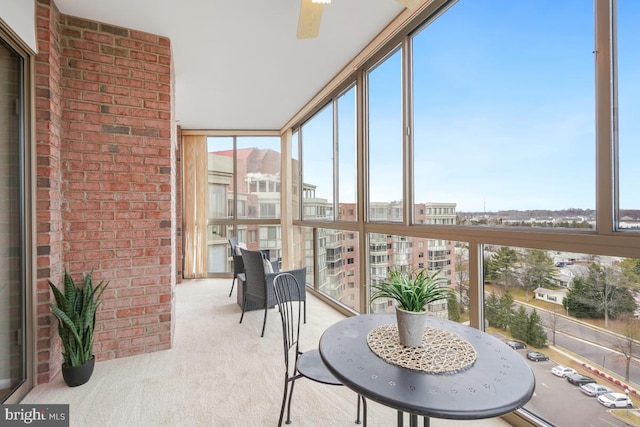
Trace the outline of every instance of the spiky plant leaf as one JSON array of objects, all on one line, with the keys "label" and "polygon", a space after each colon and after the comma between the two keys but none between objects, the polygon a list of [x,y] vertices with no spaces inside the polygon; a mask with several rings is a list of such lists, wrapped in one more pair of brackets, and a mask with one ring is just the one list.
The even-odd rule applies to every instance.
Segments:
[{"label": "spiky plant leaf", "polygon": [[408,273],[391,267],[388,272],[388,276],[386,280],[380,283],[372,285],[374,291],[371,297],[371,301],[381,298],[389,298],[395,300],[399,308],[409,311],[418,312],[424,311],[427,304],[448,298],[454,291],[450,288],[446,287],[446,279],[442,277],[440,270],[430,275],[425,269],[418,269]]},{"label": "spiky plant leaf", "polygon": [[49,302],[50,309],[58,321],[58,330],[64,350],[63,352],[64,364],[68,366],[77,366],[85,363],[93,357],[93,336],[96,318],[96,311],[101,302],[102,294],[108,286],[108,282],[101,281],[95,288],[92,283],[92,276],[93,270],[88,274],[84,278],[82,287],[76,285],[69,273],[65,269],[64,278],[64,294],[50,281],[48,282],[54,296],[55,304]]}]

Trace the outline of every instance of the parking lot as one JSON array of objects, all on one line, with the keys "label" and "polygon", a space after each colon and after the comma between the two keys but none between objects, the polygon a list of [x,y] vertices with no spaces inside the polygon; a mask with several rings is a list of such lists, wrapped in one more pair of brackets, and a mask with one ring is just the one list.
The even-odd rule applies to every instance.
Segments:
[{"label": "parking lot", "polygon": [[[622,427],[628,427],[626,424],[612,416],[607,408],[600,404],[595,397],[590,397],[581,392],[580,387],[571,384],[565,379],[552,374],[551,369],[558,364],[552,360],[535,362],[527,359],[534,373],[536,380],[536,386],[534,395],[525,408],[537,415],[543,417],[546,421],[559,427],[572,427],[576,426],[587,427],[617,426]],[[526,359],[528,349],[515,350]]]}]

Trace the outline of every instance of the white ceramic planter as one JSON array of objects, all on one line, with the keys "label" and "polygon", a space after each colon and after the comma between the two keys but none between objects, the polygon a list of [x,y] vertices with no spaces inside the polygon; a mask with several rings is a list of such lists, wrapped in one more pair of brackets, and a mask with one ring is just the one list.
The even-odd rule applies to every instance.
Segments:
[{"label": "white ceramic planter", "polygon": [[422,340],[427,320],[427,312],[414,312],[403,310],[397,307],[396,308],[397,325],[399,334],[399,339],[401,344],[408,347],[420,347],[422,344]]}]

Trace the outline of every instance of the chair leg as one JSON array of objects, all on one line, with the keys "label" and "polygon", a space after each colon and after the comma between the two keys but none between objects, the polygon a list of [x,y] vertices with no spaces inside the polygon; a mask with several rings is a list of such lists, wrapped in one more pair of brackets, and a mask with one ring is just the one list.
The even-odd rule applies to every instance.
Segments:
[{"label": "chair leg", "polygon": [[295,383],[295,379],[291,382],[291,386],[289,392],[289,398],[287,408],[287,417],[286,424],[291,424],[290,413],[291,406],[292,400],[293,391]]},{"label": "chair leg", "polygon": [[246,297],[245,296],[243,299],[243,304],[241,317],[239,323],[242,323],[243,317],[244,315],[247,302]]},{"label": "chair leg", "polygon": [[283,396],[280,414],[279,418],[278,427],[281,427],[283,419],[286,402],[287,401],[288,383],[289,383],[288,378],[285,377],[284,391]]},{"label": "chair leg", "polygon": [[235,283],[236,279],[235,276],[232,281],[232,285],[229,295],[229,297],[231,297]]},{"label": "chair leg", "polygon": [[261,337],[264,337],[264,333],[266,324],[268,309],[266,306],[265,309],[263,324],[262,330]]},{"label": "chair leg", "polygon": [[306,306],[306,298],[303,302],[303,323],[306,324],[306,311],[307,313]]}]

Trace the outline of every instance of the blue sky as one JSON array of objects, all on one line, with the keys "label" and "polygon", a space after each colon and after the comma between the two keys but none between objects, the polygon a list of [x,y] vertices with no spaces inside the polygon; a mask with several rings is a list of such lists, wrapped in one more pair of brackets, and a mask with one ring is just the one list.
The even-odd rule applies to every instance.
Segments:
[{"label": "blue sky", "polygon": [[[414,165],[416,202],[456,202],[458,211],[595,208],[595,83],[593,2],[589,0],[461,0],[414,38]],[[618,37],[619,50],[620,160],[620,199],[622,208],[640,209],[640,169],[636,164],[640,156],[640,84],[636,76],[640,74],[640,30],[640,0],[619,0],[618,7],[620,17]],[[370,74],[371,201],[401,200],[402,196],[401,146],[400,57],[398,52]],[[305,144],[305,181],[318,186],[317,196],[332,199],[330,110],[326,110],[303,128]],[[340,107],[340,201],[353,201],[355,189],[353,103],[349,94]]]},{"label": "blue sky", "polygon": [[492,211],[506,209],[536,209],[595,208],[595,171],[593,61],[593,21],[590,2],[557,2],[503,1],[461,1],[416,37],[414,43],[414,146],[417,201],[456,201],[458,211]]}]

